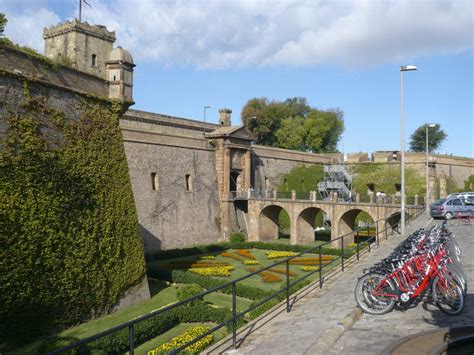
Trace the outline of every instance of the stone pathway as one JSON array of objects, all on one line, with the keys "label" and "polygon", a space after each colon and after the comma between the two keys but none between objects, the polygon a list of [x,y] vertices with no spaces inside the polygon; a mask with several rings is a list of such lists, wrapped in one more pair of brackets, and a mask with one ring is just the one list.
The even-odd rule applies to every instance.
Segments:
[{"label": "stone pathway", "polygon": [[416,308],[412,308],[405,311],[394,311],[381,316],[375,316],[363,314],[353,327],[344,333],[335,344],[329,354],[333,355],[340,354],[378,354],[392,342],[409,335],[420,332],[439,328],[469,325],[474,326],[474,226],[459,226],[452,228],[460,245],[462,252],[462,264],[468,279],[468,290],[467,299],[464,311],[461,315],[453,317],[448,316],[443,313],[434,305],[420,303]]},{"label": "stone pathway", "polygon": [[[358,263],[353,263],[348,270],[327,282],[321,291],[310,293],[296,303],[290,313],[281,313],[269,322],[248,336],[237,350],[231,351],[232,354],[304,354],[313,352],[312,346],[318,342],[328,329],[332,328],[357,306],[354,297],[354,290],[357,279],[362,273],[363,269],[368,267],[388,255],[391,251],[402,239],[400,235],[395,235],[382,243],[369,254],[365,254]],[[423,215],[406,227],[406,233],[410,233],[428,224],[429,220]],[[345,345],[340,345],[341,351]]]}]

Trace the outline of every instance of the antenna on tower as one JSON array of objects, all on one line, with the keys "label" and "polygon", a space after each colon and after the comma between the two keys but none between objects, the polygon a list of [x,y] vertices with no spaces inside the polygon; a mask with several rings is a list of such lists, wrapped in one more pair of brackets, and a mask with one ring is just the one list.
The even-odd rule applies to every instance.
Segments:
[{"label": "antenna on tower", "polygon": [[90,7],[92,6],[85,0],[79,0],[79,22],[81,22],[82,14],[82,2],[83,2]]}]

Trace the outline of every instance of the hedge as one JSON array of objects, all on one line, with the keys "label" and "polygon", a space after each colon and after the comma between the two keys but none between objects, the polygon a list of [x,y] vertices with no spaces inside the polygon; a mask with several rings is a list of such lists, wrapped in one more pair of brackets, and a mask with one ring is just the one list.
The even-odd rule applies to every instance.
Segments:
[{"label": "hedge", "polygon": [[29,83],[24,81],[23,96],[15,97],[15,102],[7,101],[3,103],[5,132],[0,141],[0,313],[0,343],[19,344],[46,333],[54,332],[108,312],[117,302],[126,289],[140,282],[145,275],[145,265],[127,163],[118,121],[123,108],[120,104],[77,98],[74,118],[67,117],[63,112],[50,108],[46,96],[30,96]]}]

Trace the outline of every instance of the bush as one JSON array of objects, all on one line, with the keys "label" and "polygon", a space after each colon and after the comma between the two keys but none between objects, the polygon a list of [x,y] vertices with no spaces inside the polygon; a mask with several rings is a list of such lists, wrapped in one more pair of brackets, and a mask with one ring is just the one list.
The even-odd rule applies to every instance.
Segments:
[{"label": "bush", "polygon": [[246,238],[244,233],[240,232],[232,232],[229,239],[231,243],[240,242],[245,242]]},{"label": "bush", "polygon": [[[189,284],[179,288],[177,292],[177,297],[178,301],[183,301],[187,299],[195,296],[203,292],[204,290],[200,285],[194,284]],[[203,301],[202,297],[198,299]]]}]

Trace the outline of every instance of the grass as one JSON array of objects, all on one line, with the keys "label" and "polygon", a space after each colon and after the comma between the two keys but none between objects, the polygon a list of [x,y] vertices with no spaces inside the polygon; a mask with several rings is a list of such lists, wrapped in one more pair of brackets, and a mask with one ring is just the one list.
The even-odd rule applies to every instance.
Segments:
[{"label": "grass", "polygon": [[[148,351],[152,350],[169,341],[173,338],[178,336],[185,332],[187,329],[195,327],[201,325],[206,327],[211,328],[218,324],[212,323],[183,323],[175,327],[155,338],[149,341],[144,343],[135,349],[135,354],[140,355],[146,355]],[[215,342],[223,338],[227,333],[225,328],[222,328],[213,333]]]},{"label": "grass", "polygon": [[[151,299],[137,305],[131,306],[119,311],[65,330],[57,335],[64,336],[72,336],[80,339],[88,337],[115,326],[156,310],[172,303],[176,302],[176,287],[170,287],[165,283],[157,280],[149,279],[149,284],[153,295]],[[39,340],[26,346],[11,352],[11,354],[28,354],[35,353],[35,349],[41,345],[42,340]]]}]

